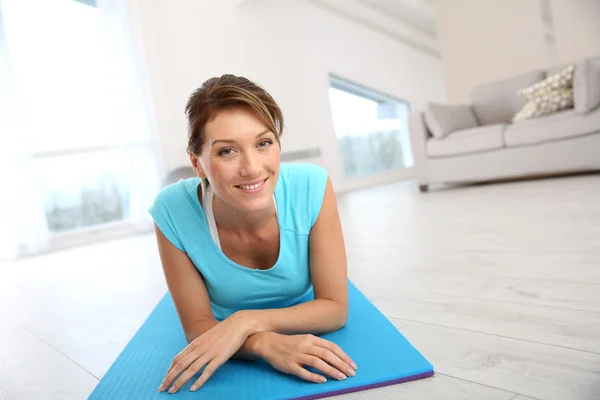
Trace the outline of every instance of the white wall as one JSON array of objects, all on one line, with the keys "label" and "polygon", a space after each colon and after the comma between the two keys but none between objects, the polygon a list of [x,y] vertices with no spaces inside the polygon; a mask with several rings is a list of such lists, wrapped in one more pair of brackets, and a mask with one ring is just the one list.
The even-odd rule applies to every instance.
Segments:
[{"label": "white wall", "polygon": [[413,108],[419,108],[428,100],[445,101],[445,95],[440,60],[393,39],[371,30],[308,1],[296,0],[275,1],[261,0],[179,0],[175,1],[149,0],[131,0],[136,8],[147,58],[159,132],[159,145],[165,172],[189,163],[185,150],[186,134],[184,107],[190,93],[208,78],[226,73],[243,75],[265,87],[282,107],[287,127],[283,140],[284,151],[321,147],[325,165],[333,175],[339,176],[341,171],[328,101],[328,72],[409,101]]},{"label": "white wall", "polygon": [[472,87],[478,84],[507,77],[536,68],[546,68],[548,64],[548,55],[544,39],[540,0],[503,0],[493,1],[471,0],[435,0],[434,4],[438,34],[438,41],[443,64],[445,81],[449,100],[454,103],[467,102]]},{"label": "white wall", "polygon": [[[438,42],[442,59],[448,99],[454,103],[467,102],[471,89],[478,84],[500,79],[531,70],[559,66],[588,57],[600,54],[600,0],[547,0],[553,26],[548,26],[544,18],[544,0],[433,0],[438,32]],[[545,35],[549,35],[554,40],[548,41]]]},{"label": "white wall", "polygon": [[600,56],[600,0],[551,0],[551,8],[558,59],[560,64],[565,64],[593,56]]}]

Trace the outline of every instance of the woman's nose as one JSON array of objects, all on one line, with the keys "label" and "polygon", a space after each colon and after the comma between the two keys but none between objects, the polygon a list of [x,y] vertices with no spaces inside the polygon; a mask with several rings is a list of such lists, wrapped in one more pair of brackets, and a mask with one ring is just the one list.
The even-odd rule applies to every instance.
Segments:
[{"label": "woman's nose", "polygon": [[260,170],[260,164],[257,158],[254,154],[245,154],[242,159],[241,174],[244,176],[255,176],[259,174]]}]

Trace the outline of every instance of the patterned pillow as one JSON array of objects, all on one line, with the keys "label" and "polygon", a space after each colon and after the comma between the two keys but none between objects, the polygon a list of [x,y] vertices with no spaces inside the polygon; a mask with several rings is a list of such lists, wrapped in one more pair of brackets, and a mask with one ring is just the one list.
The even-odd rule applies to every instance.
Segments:
[{"label": "patterned pillow", "polygon": [[561,71],[549,76],[545,79],[529,87],[520,90],[516,93],[530,99],[537,96],[541,93],[548,92],[552,90],[567,88],[572,88],[575,68],[573,64],[571,64]]},{"label": "patterned pillow", "polygon": [[538,117],[550,114],[570,108],[573,108],[574,104],[573,97],[573,88],[563,88],[561,89],[551,90],[547,92],[539,92],[539,96],[535,97],[528,101],[522,109],[512,118],[512,122],[515,122]]},{"label": "patterned pillow", "polygon": [[528,100],[524,107],[513,117],[511,121],[515,122],[542,116],[550,114],[570,108],[574,107],[573,87],[574,65],[570,65],[561,71],[546,78],[546,79],[531,86],[520,90],[517,93],[527,98]]}]

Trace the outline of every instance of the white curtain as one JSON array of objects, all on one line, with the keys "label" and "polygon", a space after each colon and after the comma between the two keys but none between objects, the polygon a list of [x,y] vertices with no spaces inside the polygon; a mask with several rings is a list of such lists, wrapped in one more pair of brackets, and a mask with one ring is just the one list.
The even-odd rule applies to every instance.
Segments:
[{"label": "white curtain", "polygon": [[13,259],[21,252],[28,253],[35,253],[43,251],[47,248],[49,241],[49,233],[45,220],[41,199],[36,190],[34,182],[35,173],[32,160],[31,138],[29,134],[31,130],[24,112],[23,104],[12,63],[7,40],[7,34],[2,11],[0,7],[0,164],[0,174],[2,189],[0,197],[0,259]]},{"label": "white curtain", "polygon": [[128,7],[137,3],[124,0],[96,0],[97,7],[103,16],[111,59],[118,60],[114,65],[118,66],[113,72],[113,92],[119,95],[118,117],[119,125],[118,130],[122,132],[122,145],[126,148],[129,161],[129,181],[131,186],[130,207],[129,212],[131,221],[141,229],[151,229],[153,222],[147,211],[156,193],[160,188],[161,183],[159,178],[161,169],[159,162],[155,122],[149,87],[149,77],[143,61],[144,57],[136,11]]},{"label": "white curtain", "polygon": [[[35,157],[40,148],[60,149],[59,140],[51,135],[71,129],[73,138],[61,146],[73,147],[71,154],[79,147],[105,147],[115,155],[115,169],[121,159],[120,177],[127,188],[124,198],[128,217],[124,222],[141,229],[150,229],[152,223],[147,210],[160,185],[156,152],[155,132],[148,92],[136,27],[124,0],[97,0],[91,6],[78,3],[73,0],[0,0],[0,175],[2,191],[0,198],[0,259],[13,258],[22,254],[35,254],[52,249],[53,235],[48,226],[43,195],[40,187],[49,176]],[[65,43],[74,43],[73,52],[81,52],[80,58],[100,53],[107,54],[100,68],[95,62],[91,71],[69,70],[68,59],[61,59],[71,51]],[[74,37],[64,35],[77,35],[78,22],[72,11],[88,13],[100,27],[87,48]],[[80,160],[72,167],[75,171],[96,160],[91,153],[74,157]],[[62,25],[69,28],[52,36],[52,30]],[[101,95],[87,96],[97,92]],[[40,46],[33,51],[31,46]]]}]

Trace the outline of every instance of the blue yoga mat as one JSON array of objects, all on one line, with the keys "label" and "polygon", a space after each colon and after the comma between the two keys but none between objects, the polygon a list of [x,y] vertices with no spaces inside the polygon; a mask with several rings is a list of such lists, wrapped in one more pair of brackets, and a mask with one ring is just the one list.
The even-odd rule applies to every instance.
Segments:
[{"label": "blue yoga mat", "polygon": [[94,399],[188,399],[235,400],[249,399],[271,400],[288,399],[315,399],[405,382],[434,375],[433,366],[412,346],[386,317],[349,281],[349,314],[346,326],[339,331],[320,336],[339,345],[358,365],[356,376],[340,381],[329,378],[326,383],[313,383],[279,372],[263,360],[253,361],[230,360],[221,366],[205,384],[196,392],[189,391],[190,386],[200,375],[198,374],[190,380],[175,394],[157,391],[173,359],[187,344],[183,331],[170,295],[166,294],[99,383],[89,398]]}]

